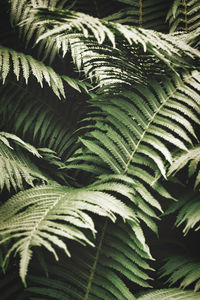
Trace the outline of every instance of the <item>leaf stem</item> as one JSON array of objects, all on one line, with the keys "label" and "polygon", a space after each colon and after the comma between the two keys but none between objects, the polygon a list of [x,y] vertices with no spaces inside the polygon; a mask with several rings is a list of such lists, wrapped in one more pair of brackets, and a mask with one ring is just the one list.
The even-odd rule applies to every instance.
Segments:
[{"label": "leaf stem", "polygon": [[143,4],[142,0],[140,0],[139,3],[139,26],[142,27],[143,18],[142,13],[143,15]]},{"label": "leaf stem", "polygon": [[108,219],[107,217],[103,227],[99,243],[97,249],[96,255],[95,258],[91,271],[87,287],[86,292],[86,293],[83,300],[88,300],[89,294],[91,289],[92,283],[95,273],[96,269],[100,254],[102,246],[103,241],[105,234],[106,229],[108,224]]},{"label": "leaf stem", "polygon": [[187,5],[186,0],[183,0],[184,8],[185,23],[185,29],[187,33],[189,29],[188,26],[188,22],[187,9]]}]

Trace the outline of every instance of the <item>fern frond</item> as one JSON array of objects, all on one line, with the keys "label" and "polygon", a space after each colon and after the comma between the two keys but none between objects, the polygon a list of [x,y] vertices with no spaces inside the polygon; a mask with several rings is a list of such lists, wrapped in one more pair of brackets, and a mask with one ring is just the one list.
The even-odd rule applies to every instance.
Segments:
[{"label": "fern frond", "polygon": [[1,244],[13,238],[17,239],[7,253],[6,260],[13,251],[20,254],[20,275],[24,283],[25,281],[28,265],[31,258],[33,246],[43,246],[49,251],[53,253],[56,259],[58,259],[55,249],[55,246],[63,249],[66,254],[70,255],[69,251],[63,240],[64,238],[71,239],[83,244],[94,245],[83,232],[83,229],[88,229],[94,234],[95,230],[93,221],[89,215],[83,211],[88,211],[103,216],[109,217],[113,221],[117,220],[115,214],[120,215],[124,220],[128,219],[137,222],[134,212],[130,208],[115,197],[105,192],[103,186],[98,189],[94,186],[90,186],[82,189],[74,189],[63,186],[55,185],[43,186],[24,191],[17,194],[8,200],[0,209],[1,220],[0,223],[0,232],[2,236]]},{"label": "fern frond", "polygon": [[[78,114],[74,106],[74,102],[68,101],[65,103],[58,103],[54,98],[47,102],[46,99],[49,98],[49,94],[42,91],[31,93],[30,88],[26,88],[11,81],[0,88],[1,95],[0,104],[0,113],[2,117],[14,133],[23,137],[23,139],[28,140],[39,147],[50,148],[57,153],[59,157],[63,156],[65,160],[73,151],[77,137],[73,133],[76,126],[76,121],[81,113],[81,108],[80,108]],[[81,107],[80,103],[78,107]]]},{"label": "fern frond", "polygon": [[171,285],[173,285],[180,281],[180,288],[185,288],[191,285],[195,286],[194,287],[195,292],[200,289],[200,262],[197,261],[192,258],[190,258],[182,256],[174,256],[176,255],[169,257],[165,258],[166,262],[162,267],[160,270],[161,276],[159,277],[163,277],[167,276],[168,277],[167,282]]},{"label": "fern frond", "polygon": [[196,30],[200,25],[200,5],[198,0],[192,0],[186,1],[174,0],[173,4],[170,9],[167,16],[167,19],[169,23],[171,32],[185,30],[186,32]]},{"label": "fern frond", "polygon": [[188,152],[180,154],[176,157],[175,158],[172,165],[170,167],[168,173],[168,175],[175,175],[187,165],[188,169],[188,178],[192,177],[195,173],[195,181],[194,188],[196,188],[200,183],[200,172],[199,168],[200,156],[200,146],[198,145],[188,150]]},{"label": "fern frond", "polygon": [[[70,40],[73,41],[73,36],[75,33],[82,34],[86,40],[91,36],[97,40],[98,44],[102,44],[107,38],[114,48],[118,39],[127,44],[131,45],[133,49],[139,49],[154,55],[165,64],[169,67],[175,69],[179,67],[187,68],[189,63],[191,69],[191,60],[200,57],[199,52],[191,47],[175,36],[164,34],[149,30],[140,28],[136,28],[126,25],[104,21],[82,13],[79,13],[67,10],[58,10],[50,11],[47,9],[38,9],[33,12],[32,17],[39,26],[44,26],[50,23],[52,29],[48,30],[38,38],[38,42],[46,38],[48,43],[48,37],[55,40],[56,46],[62,47],[61,41],[65,39],[65,43]],[[56,21],[52,20],[56,17]],[[30,18],[27,22],[31,22]],[[78,34],[75,38],[78,39]]]},{"label": "fern frond", "polygon": [[65,97],[64,89],[62,80],[60,76],[50,67],[43,64],[43,62],[37,60],[30,56],[5,47],[0,45],[0,73],[1,79],[4,84],[8,75],[11,70],[16,76],[18,81],[20,75],[25,79],[26,85],[31,73],[42,87],[43,85],[43,81],[47,83],[52,89],[56,95],[60,98],[61,96]]},{"label": "fern frond", "polygon": [[159,31],[167,31],[167,27],[165,21],[164,22],[168,9],[169,11],[169,3],[163,0],[158,2],[154,0],[150,1],[145,0],[141,1],[119,0],[115,0],[115,1],[123,4],[124,8],[115,13],[104,18],[109,21],[112,21],[123,24],[128,24],[134,26],[140,26],[147,29],[153,29]]},{"label": "fern frond", "polygon": [[[98,172],[98,164],[116,174],[126,174],[134,179],[133,187],[136,194],[135,198],[139,201],[136,209],[142,220],[149,225],[149,220],[148,216],[152,216],[151,206],[162,211],[160,204],[153,195],[154,186],[158,181],[158,179],[161,173],[166,179],[166,166],[172,163],[171,148],[185,150],[192,144],[193,138],[196,139],[194,130],[188,131],[188,126],[193,127],[194,122],[200,123],[193,110],[193,106],[197,106],[198,112],[200,108],[197,102],[197,92],[188,84],[194,81],[195,86],[200,86],[191,74],[181,80],[175,77],[170,81],[160,83],[152,80],[149,88],[139,86],[135,86],[132,91],[124,91],[119,97],[108,96],[95,98],[91,101],[94,110],[85,121],[91,124],[95,121],[95,125],[90,125],[88,129],[85,126],[86,133],[80,140],[82,144],[82,155],[80,147],[71,160],[67,164],[67,168],[80,168],[83,162],[85,168],[87,162],[89,172]],[[156,188],[164,197],[171,197],[166,194],[164,189],[159,189],[157,185]],[[99,164],[98,160],[102,160],[102,165]],[[186,113],[188,117],[184,123]]]},{"label": "fern frond", "polygon": [[[151,269],[145,261],[145,258],[149,258],[148,254],[142,250],[140,242],[134,234],[130,226],[121,222],[113,224],[107,221],[103,223],[101,219],[97,222],[98,234],[95,242],[96,248],[88,247],[84,248],[80,246],[72,247],[72,257],[64,262],[59,262],[55,265],[51,263],[48,268],[49,272],[49,279],[39,276],[39,269],[36,276],[30,276],[29,286],[26,290],[34,295],[39,297],[46,296],[50,299],[59,299],[63,294],[66,298],[83,299],[103,299],[107,300],[116,299],[126,300],[135,299],[133,295],[128,289],[125,283],[121,277],[121,273],[130,280],[144,287],[149,287],[149,277],[145,274],[145,270]],[[72,284],[75,288],[71,288]],[[66,285],[66,279],[68,283]]]},{"label": "fern frond", "polygon": [[177,288],[170,288],[166,289],[157,290],[149,292],[148,292],[141,296],[137,297],[138,300],[155,300],[153,299],[162,300],[166,300],[170,299],[177,300],[188,300],[186,299],[198,300],[200,296],[200,293],[197,293],[189,290],[185,291]]},{"label": "fern frond", "polygon": [[[12,187],[16,191],[23,188],[25,182],[31,186],[34,186],[34,181],[47,182],[48,180],[46,176],[42,174],[42,173],[23,151],[22,149],[25,149],[39,157],[41,157],[38,151],[32,146],[25,142],[15,135],[3,132],[0,132],[0,190],[2,191],[5,185],[9,192]],[[8,139],[9,139],[20,145],[22,147],[16,146],[16,145],[12,147]]]}]

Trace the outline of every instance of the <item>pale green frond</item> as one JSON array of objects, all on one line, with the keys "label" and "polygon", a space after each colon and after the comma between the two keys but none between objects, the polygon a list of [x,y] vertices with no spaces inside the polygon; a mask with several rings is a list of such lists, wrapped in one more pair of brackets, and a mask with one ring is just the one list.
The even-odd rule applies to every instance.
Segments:
[{"label": "pale green frond", "polygon": [[198,300],[200,297],[200,293],[198,293],[188,290],[187,291],[176,288],[170,288],[166,289],[163,289],[147,292],[143,295],[136,298],[139,300],[156,300],[154,299],[161,300],[166,300],[170,299],[177,300],[189,300],[187,299]]},{"label": "pale green frond", "polygon": [[[3,190],[4,186],[10,191],[12,187],[16,191],[23,188],[25,182],[30,185],[34,187],[34,182],[40,181],[41,182],[47,182],[48,178],[44,175],[30,159],[26,153],[21,149],[25,149],[38,156],[41,157],[37,150],[32,146],[26,143],[16,136],[5,132],[0,132],[0,190]],[[22,147],[16,146],[11,147],[8,139],[18,143]]]},{"label": "pale green frond", "polygon": [[[116,198],[116,197],[106,193],[103,185],[99,190],[92,186],[84,189],[74,189],[63,186],[55,185],[38,187],[18,193],[7,201],[0,209],[1,220],[0,223],[0,232],[3,238],[1,243],[10,239],[17,238],[7,255],[8,258],[13,251],[20,253],[20,275],[24,283],[31,256],[32,246],[43,246],[52,251],[56,246],[64,250],[67,255],[70,255],[66,245],[63,241],[63,238],[71,239],[83,244],[93,244],[82,231],[84,227],[95,233],[94,224],[91,218],[86,214],[81,212],[86,211],[95,213],[101,216],[109,217],[113,221],[117,220],[115,214],[120,215],[124,220],[128,219],[136,221],[135,215],[132,209]],[[59,215],[63,217],[61,219],[66,223],[60,223]]]},{"label": "pale green frond", "polygon": [[1,62],[0,66],[1,78],[4,84],[9,72],[13,71],[18,80],[19,78],[19,74],[25,79],[26,85],[31,73],[40,84],[42,88],[43,82],[44,80],[53,90],[56,95],[60,98],[61,96],[65,97],[64,89],[62,80],[60,76],[56,74],[54,70],[48,66],[45,66],[44,63],[35,59],[29,55],[24,54],[3,46],[0,46],[0,52]]},{"label": "pale green frond", "polygon": [[[82,65],[85,73],[90,79],[98,78],[102,82],[107,76],[107,83],[130,83],[130,75],[133,81],[140,81],[150,72],[155,75],[159,75],[169,68],[175,69],[180,68],[191,68],[195,59],[199,59],[200,53],[185,43],[183,39],[179,39],[175,36],[159,33],[152,30],[133,27],[98,19],[82,13],[79,13],[68,10],[49,10],[44,8],[35,10],[26,22],[31,22],[35,21],[39,28],[43,27],[47,29],[44,34],[39,36],[38,42],[45,38],[47,45],[49,40],[54,40],[58,52],[64,41],[68,41],[70,45],[70,51],[79,71]],[[129,64],[124,56],[130,56]],[[51,29],[46,28],[47,24],[51,24]],[[121,59],[123,59],[123,72],[119,72],[122,70],[122,63]],[[151,61],[152,68],[150,68],[149,61]],[[63,53],[66,53],[66,49],[63,49]],[[141,63],[145,67],[141,68]],[[52,20],[56,17],[56,21]],[[100,45],[104,42],[105,45]]]}]

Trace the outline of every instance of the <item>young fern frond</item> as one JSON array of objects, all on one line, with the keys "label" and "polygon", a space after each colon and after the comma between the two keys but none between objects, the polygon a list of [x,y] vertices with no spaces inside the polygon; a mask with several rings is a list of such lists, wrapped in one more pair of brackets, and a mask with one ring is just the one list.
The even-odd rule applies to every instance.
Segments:
[{"label": "young fern frond", "polygon": [[[0,132],[0,190],[2,191],[5,185],[9,192],[12,188],[16,191],[24,189],[24,183],[26,182],[29,186],[34,186],[34,182],[37,182],[38,180],[43,183],[48,181],[47,177],[44,175],[30,159],[26,153],[21,150],[25,149],[34,154],[40,157],[39,152],[32,146],[26,143],[16,136],[15,135],[3,132]],[[9,141],[10,140],[15,142],[15,145],[12,147]],[[16,143],[21,146],[20,148]]]},{"label": "young fern frond", "polygon": [[43,64],[43,62],[36,60],[32,56],[21,53],[9,48],[0,45],[0,77],[4,85],[8,74],[12,71],[15,75],[18,81],[21,76],[25,79],[26,85],[28,82],[28,80],[31,74],[33,75],[41,86],[42,87],[45,81],[52,89],[57,96],[61,99],[61,96],[65,97],[64,89],[62,80],[60,76],[50,67]]},{"label": "young fern frond", "polygon": [[[130,220],[137,223],[137,220],[134,211],[121,201],[107,192],[104,192],[105,189],[103,185],[98,189],[98,185],[80,189],[74,189],[56,184],[55,185],[41,186],[20,192],[8,200],[5,204],[0,207],[0,211],[1,219],[0,224],[1,244],[12,239],[16,239],[7,253],[5,258],[5,262],[13,252],[20,254],[20,276],[25,284],[25,282],[28,266],[31,259],[33,246],[44,246],[48,251],[52,252],[58,261],[55,247],[61,248],[69,256],[71,256],[66,244],[63,240],[64,238],[76,241],[84,245],[86,244],[93,245],[84,232],[87,228],[94,234],[96,232],[92,218],[84,211],[86,211],[110,218],[114,222],[116,219],[116,214],[120,216],[125,220]],[[120,194],[120,190],[117,192]]]},{"label": "young fern frond", "polygon": [[175,256],[166,257],[165,259],[166,263],[164,264],[160,270],[161,275],[160,278],[168,276],[167,282],[170,286],[176,284],[178,281],[180,284],[180,288],[185,288],[192,285],[194,286],[194,290],[195,292],[199,290],[200,288],[200,262],[196,261],[195,259],[183,256],[177,256],[173,255]]},{"label": "young fern frond", "polygon": [[144,295],[140,296],[139,296],[135,299],[142,300],[156,300],[154,299],[161,300],[167,300],[171,299],[176,300],[187,300],[189,299],[194,300],[198,300],[200,296],[200,293],[197,293],[189,290],[185,291],[177,288],[168,288],[167,289],[153,290],[155,291],[146,292]]}]

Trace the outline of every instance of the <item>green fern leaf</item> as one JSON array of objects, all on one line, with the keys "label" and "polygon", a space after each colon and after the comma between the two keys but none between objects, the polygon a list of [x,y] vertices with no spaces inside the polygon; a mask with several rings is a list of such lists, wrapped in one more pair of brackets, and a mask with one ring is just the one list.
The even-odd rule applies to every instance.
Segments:
[{"label": "green fern leaf", "polygon": [[[87,228],[95,233],[94,225],[92,220],[83,210],[91,211],[102,216],[108,216],[111,220],[115,221],[115,213],[120,215],[124,220],[128,219],[137,221],[133,211],[115,197],[103,192],[103,187],[98,191],[92,186],[87,189],[73,189],[57,185],[53,186],[47,186],[34,188],[17,194],[11,198],[0,208],[1,220],[0,231],[3,238],[1,243],[16,237],[18,239],[7,253],[6,260],[13,251],[19,252],[21,257],[20,268],[20,275],[24,283],[31,255],[33,246],[43,246],[53,253],[57,260],[57,256],[54,247],[57,246],[65,251],[68,256],[69,252],[62,238],[72,239],[83,244],[92,244],[86,236],[80,229]],[[60,223],[59,220],[64,220],[64,224]]]},{"label": "green fern leaf", "polygon": [[[12,187],[16,191],[20,189],[23,189],[24,181],[30,185],[34,186],[34,180],[40,180],[40,182],[47,182],[48,178],[44,175],[42,173],[23,151],[22,149],[26,149],[33,154],[39,157],[41,157],[38,151],[34,147],[27,143],[26,143],[18,137],[10,133],[0,132],[0,169],[1,173],[0,180],[0,189],[3,190],[4,186],[10,191]],[[20,148],[15,145],[15,148],[11,147],[10,143],[9,143],[8,139],[17,143],[22,147]]]},{"label": "green fern leaf", "polygon": [[174,256],[176,255],[169,257],[165,258],[166,262],[163,266],[160,271],[162,277],[168,276],[167,282],[171,285],[173,285],[180,281],[180,288],[185,288],[189,286],[194,285],[194,290],[197,291],[199,286],[199,285],[200,263],[194,259],[189,257],[179,256]]},{"label": "green fern leaf", "polygon": [[65,97],[65,95],[62,80],[55,72],[55,71],[48,66],[46,66],[40,61],[38,61],[30,56],[31,55],[26,55],[22,53],[17,52],[12,49],[7,48],[3,46],[0,46],[0,51],[1,63],[0,67],[2,80],[4,84],[11,68],[10,63],[10,58],[12,58],[14,75],[19,79],[19,74],[23,73],[22,74],[24,78],[27,84],[31,72],[40,84],[42,87],[43,81],[46,81],[52,88],[55,94],[60,98],[61,96]]},{"label": "green fern leaf", "polygon": [[[144,287],[149,287],[149,278],[144,271],[150,269],[144,258],[149,258],[148,254],[143,251],[137,238],[133,233],[131,227],[121,222],[117,222],[114,226],[111,222],[106,221],[103,225],[100,219],[97,223],[99,235],[97,235],[96,248],[86,247],[72,247],[73,256],[69,259],[67,258],[65,262],[59,262],[55,265],[51,263],[49,266],[49,279],[39,276],[39,271],[37,276],[29,276],[30,280],[30,285],[27,290],[34,295],[42,296],[46,295],[50,299],[57,299],[60,291],[60,298],[63,292],[65,297],[79,299],[95,299],[102,298],[106,300],[115,299],[136,299],[128,289],[118,274],[123,274],[128,277],[131,281],[136,283]],[[71,283],[77,288],[71,290]],[[57,290],[57,296],[54,295]],[[59,282],[56,278],[60,278]],[[68,284],[65,283],[67,279]]]},{"label": "green fern leaf", "polygon": [[170,299],[177,300],[185,300],[187,299],[198,300],[200,296],[200,294],[189,290],[187,291],[182,290],[177,288],[172,289],[168,288],[168,289],[155,290],[155,291],[148,292],[145,294],[136,298],[139,300],[154,300],[155,298],[159,300],[166,300]]}]

